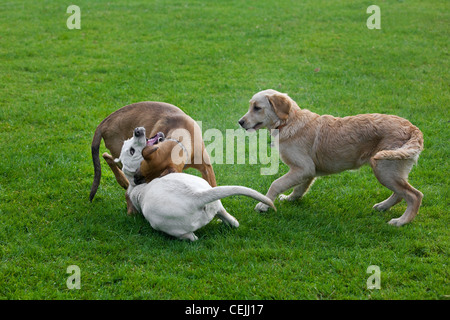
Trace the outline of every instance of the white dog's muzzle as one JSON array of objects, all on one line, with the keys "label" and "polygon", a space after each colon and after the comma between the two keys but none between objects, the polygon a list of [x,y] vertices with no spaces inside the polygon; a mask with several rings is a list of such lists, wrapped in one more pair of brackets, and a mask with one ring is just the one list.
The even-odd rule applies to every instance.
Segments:
[{"label": "white dog's muzzle", "polygon": [[122,147],[121,153],[119,158],[114,160],[117,163],[122,162],[122,171],[128,176],[133,176],[139,168],[141,163],[144,159],[142,155],[142,150],[147,146],[152,146],[164,140],[166,138],[162,132],[158,132],[155,136],[147,140],[145,136],[146,131],[144,127],[137,127],[133,133],[133,137],[125,141]]}]

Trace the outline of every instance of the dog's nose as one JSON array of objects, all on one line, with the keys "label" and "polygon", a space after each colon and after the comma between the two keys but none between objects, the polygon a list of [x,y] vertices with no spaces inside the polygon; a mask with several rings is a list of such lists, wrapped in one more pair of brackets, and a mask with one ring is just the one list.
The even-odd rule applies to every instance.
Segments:
[{"label": "dog's nose", "polygon": [[137,185],[145,183],[145,177],[141,174],[139,169],[138,169],[135,174],[134,177],[134,184]]},{"label": "dog's nose", "polygon": [[242,126],[242,128],[245,122],[245,120],[241,119],[237,122],[241,125],[239,126]]},{"label": "dog's nose", "polygon": [[142,136],[140,135],[144,132],[143,131],[141,127],[139,127],[135,129],[134,132],[134,136],[137,137]]}]

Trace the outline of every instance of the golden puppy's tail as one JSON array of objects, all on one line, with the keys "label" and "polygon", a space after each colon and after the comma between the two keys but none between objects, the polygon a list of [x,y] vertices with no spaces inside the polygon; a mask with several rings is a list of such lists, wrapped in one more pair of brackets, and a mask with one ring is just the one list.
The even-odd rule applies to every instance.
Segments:
[{"label": "golden puppy's tail", "polygon": [[102,137],[101,125],[99,125],[96,130],[93,139],[91,146],[91,151],[94,168],[94,178],[90,193],[89,199],[90,199],[91,203],[96,193],[100,183],[101,175],[101,165],[99,157],[99,153],[100,145]]},{"label": "golden puppy's tail", "polygon": [[384,150],[380,151],[374,155],[373,160],[400,160],[413,159],[417,161],[418,156],[423,149],[423,135],[421,131],[416,127],[414,129],[411,133],[410,139],[401,147],[397,149],[391,150]]},{"label": "golden puppy's tail", "polygon": [[250,188],[239,186],[219,186],[208,190],[196,193],[196,197],[203,200],[201,207],[202,207],[208,203],[230,196],[235,195],[244,195],[250,197],[266,204],[273,208],[276,212],[276,208],[271,200],[265,196],[258,192]]}]

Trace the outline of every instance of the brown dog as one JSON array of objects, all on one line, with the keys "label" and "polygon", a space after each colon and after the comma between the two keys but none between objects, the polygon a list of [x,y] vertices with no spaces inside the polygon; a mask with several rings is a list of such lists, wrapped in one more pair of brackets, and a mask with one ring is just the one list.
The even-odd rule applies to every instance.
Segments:
[{"label": "brown dog", "polygon": [[180,142],[169,138],[153,146],[148,146],[143,149],[142,154],[144,159],[141,163],[140,168],[135,176],[135,183],[138,184],[146,182],[147,183],[156,178],[161,177],[170,173],[181,172],[185,166],[186,162],[189,157],[186,147]]},{"label": "brown dog", "polygon": [[[418,159],[419,155],[423,148],[423,137],[421,131],[407,120],[394,115],[372,114],[364,114],[340,118],[327,115],[322,116],[299,107],[288,95],[269,89],[255,94],[251,100],[248,112],[238,122],[245,130],[257,130],[261,128],[278,129],[279,139],[279,150],[281,158],[290,168],[289,172],[272,183],[266,196],[273,201],[282,192],[294,187],[290,195],[280,195],[281,200],[294,200],[302,197],[317,176],[326,175],[357,168],[365,164],[370,164],[376,177],[382,185],[393,191],[392,196],[380,203],[373,205],[376,210],[385,211],[405,198],[408,207],[401,217],[390,221],[391,225],[401,226],[413,220],[418,212],[422,200],[423,194],[407,182],[409,172]],[[259,211],[265,211],[269,208],[260,202],[255,209]]]},{"label": "brown dog", "polygon": [[[94,169],[94,178],[90,194],[90,201],[92,201],[96,193],[100,183],[101,173],[101,166],[99,156],[100,143],[103,137],[106,147],[111,152],[112,156],[107,153],[103,153],[103,157],[111,168],[119,184],[126,190],[129,184],[123,173],[114,161],[114,159],[119,157],[122,148],[123,142],[133,136],[133,132],[136,127],[145,127],[147,135],[150,137],[159,132],[164,133],[165,137],[177,139],[191,151],[189,155],[190,159],[184,161],[183,166],[176,166],[177,172],[181,172],[184,168],[192,167],[200,171],[204,179],[213,187],[217,186],[214,172],[210,162],[209,156],[205,149],[200,128],[198,124],[190,117],[177,107],[170,104],[159,102],[141,102],[125,106],[111,114],[100,123],[95,132],[91,147]],[[159,176],[162,172],[155,172],[158,170],[153,170],[154,177]],[[157,161],[152,162],[157,166]],[[166,162],[165,158],[160,161]]]}]

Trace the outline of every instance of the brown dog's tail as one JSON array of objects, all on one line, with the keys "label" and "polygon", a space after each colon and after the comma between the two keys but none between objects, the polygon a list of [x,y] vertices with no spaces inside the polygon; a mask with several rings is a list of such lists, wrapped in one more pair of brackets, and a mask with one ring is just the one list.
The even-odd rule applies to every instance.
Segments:
[{"label": "brown dog's tail", "polygon": [[375,160],[400,160],[413,159],[417,161],[418,156],[423,149],[423,135],[421,131],[415,126],[414,129],[411,133],[410,139],[401,147],[397,149],[391,150],[384,150],[377,152],[373,158]]},{"label": "brown dog's tail", "polygon": [[100,183],[101,175],[101,165],[99,157],[99,153],[100,145],[102,137],[101,125],[99,125],[96,130],[93,139],[91,146],[91,151],[94,168],[94,178],[90,193],[89,199],[90,199],[91,203],[96,193]]}]

